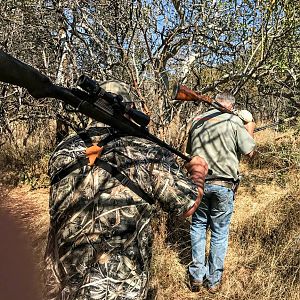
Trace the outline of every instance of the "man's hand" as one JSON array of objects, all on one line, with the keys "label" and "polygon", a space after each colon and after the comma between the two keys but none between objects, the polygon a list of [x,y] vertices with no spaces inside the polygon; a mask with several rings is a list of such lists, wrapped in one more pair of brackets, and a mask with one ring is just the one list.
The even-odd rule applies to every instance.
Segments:
[{"label": "man's hand", "polygon": [[189,216],[193,214],[195,212],[199,205],[201,201],[203,195],[204,189],[205,178],[208,172],[208,166],[206,162],[202,157],[198,156],[194,156],[185,166],[188,171],[190,174],[190,178],[194,181],[198,188],[198,196],[195,202],[194,206],[184,213],[183,216],[184,218]]},{"label": "man's hand", "polygon": [[203,190],[204,182],[205,182],[205,178],[208,172],[208,166],[206,162],[202,157],[198,156],[194,156],[191,161],[186,164],[185,166],[187,170],[190,174],[190,178],[195,182],[197,186]]}]

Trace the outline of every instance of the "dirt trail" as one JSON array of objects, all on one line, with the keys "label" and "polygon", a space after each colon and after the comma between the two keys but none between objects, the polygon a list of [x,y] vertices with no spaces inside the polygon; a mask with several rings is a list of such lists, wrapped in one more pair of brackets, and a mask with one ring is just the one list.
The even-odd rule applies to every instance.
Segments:
[{"label": "dirt trail", "polygon": [[41,278],[42,268],[42,259],[45,250],[49,219],[48,214],[48,189],[41,189],[34,191],[30,191],[28,187],[22,187],[14,188],[0,184],[0,231],[2,243],[0,254],[1,265],[0,280],[3,284],[1,287],[1,299],[11,299],[9,300],[21,299],[19,295],[22,295],[22,299],[27,300],[41,299],[40,292],[42,288]]},{"label": "dirt trail", "polygon": [[0,209],[8,213],[15,221],[29,238],[33,248],[39,252],[44,248],[45,240],[47,234],[49,221],[48,210],[48,197],[49,193],[48,189],[40,189],[31,191],[29,187],[25,186],[14,188],[6,186],[0,185]]}]

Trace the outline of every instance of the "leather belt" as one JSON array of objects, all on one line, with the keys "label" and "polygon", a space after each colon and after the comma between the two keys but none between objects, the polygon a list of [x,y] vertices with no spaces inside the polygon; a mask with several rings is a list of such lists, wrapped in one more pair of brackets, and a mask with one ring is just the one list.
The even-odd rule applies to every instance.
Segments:
[{"label": "leather belt", "polygon": [[229,181],[217,180],[208,180],[204,183],[209,184],[216,185],[225,187],[233,190],[235,186],[235,183]]}]

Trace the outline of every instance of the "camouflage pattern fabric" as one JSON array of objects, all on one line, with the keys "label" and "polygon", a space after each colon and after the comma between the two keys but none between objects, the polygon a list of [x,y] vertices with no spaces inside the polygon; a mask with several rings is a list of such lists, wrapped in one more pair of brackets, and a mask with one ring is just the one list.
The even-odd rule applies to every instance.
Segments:
[{"label": "camouflage pattern fabric", "polygon": [[[74,171],[57,183],[51,186],[50,199],[50,226],[46,256],[46,299],[65,300],[84,300],[105,299],[109,300],[146,299],[148,287],[149,267],[151,256],[152,236],[150,224],[150,219],[153,212],[153,206],[147,203],[104,170],[94,165],[93,167],[85,166]],[[101,159],[111,163],[117,167],[155,200],[166,211],[180,215],[192,207],[197,196],[197,187],[187,179],[174,161],[173,155],[168,151],[144,139],[133,137],[122,137],[108,143],[102,153]],[[84,157],[85,145],[79,135],[74,135],[60,143],[51,158],[49,164],[49,173],[51,177],[80,157]],[[105,133],[100,135],[100,128],[91,128],[86,131],[94,142],[99,142],[114,131],[110,128],[104,129]]]}]

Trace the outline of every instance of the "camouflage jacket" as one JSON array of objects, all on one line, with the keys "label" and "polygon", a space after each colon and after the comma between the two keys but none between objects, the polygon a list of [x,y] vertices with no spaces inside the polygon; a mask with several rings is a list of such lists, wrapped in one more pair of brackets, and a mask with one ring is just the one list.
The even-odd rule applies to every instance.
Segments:
[{"label": "camouflage jacket", "polygon": [[[148,274],[151,255],[152,235],[149,221],[154,207],[140,197],[105,170],[96,165],[92,166],[85,165],[74,170],[62,179],[51,186],[50,199],[50,225],[46,255],[46,289],[47,299],[63,300],[120,299],[145,299],[147,292]],[[129,136],[118,138],[109,142],[104,148],[100,158],[116,166],[149,195],[166,211],[175,213],[179,215],[191,208],[197,196],[197,187],[182,173],[170,152],[147,140]],[[51,178],[77,160],[85,157],[86,145],[79,135],[73,135],[60,143],[51,158],[49,164],[49,173]],[[90,128],[85,132],[91,137],[92,141],[97,143],[113,133],[113,128]]]}]

